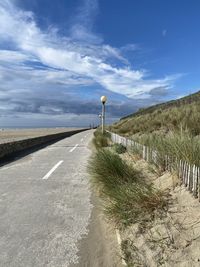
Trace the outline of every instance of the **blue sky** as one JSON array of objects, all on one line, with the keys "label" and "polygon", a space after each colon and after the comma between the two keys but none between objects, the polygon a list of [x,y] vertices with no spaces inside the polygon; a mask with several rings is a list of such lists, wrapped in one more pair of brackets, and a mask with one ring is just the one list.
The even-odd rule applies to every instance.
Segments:
[{"label": "blue sky", "polygon": [[200,2],[196,0],[98,0],[61,0],[57,1],[47,0],[1,0],[0,6],[0,126],[83,126],[98,122],[98,115],[101,109],[100,100],[101,95],[108,95],[107,112],[107,122],[111,123],[123,116],[131,113],[142,107],[151,105],[180,97],[199,90],[200,64],[200,36],[199,32],[200,24]]}]

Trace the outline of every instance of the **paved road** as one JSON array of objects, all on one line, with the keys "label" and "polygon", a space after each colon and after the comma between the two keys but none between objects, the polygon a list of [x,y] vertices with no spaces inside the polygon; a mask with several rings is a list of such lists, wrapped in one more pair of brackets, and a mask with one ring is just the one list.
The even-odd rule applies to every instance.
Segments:
[{"label": "paved road", "polygon": [[17,161],[4,166],[0,168],[0,266],[7,267],[38,267],[43,266],[59,267],[68,266],[72,263],[76,263],[78,251],[77,244],[83,235],[87,234],[89,221],[92,209],[92,205],[90,201],[91,196],[86,168],[87,161],[91,153],[88,147],[88,144],[92,137],[92,130],[75,135],[58,142]]}]

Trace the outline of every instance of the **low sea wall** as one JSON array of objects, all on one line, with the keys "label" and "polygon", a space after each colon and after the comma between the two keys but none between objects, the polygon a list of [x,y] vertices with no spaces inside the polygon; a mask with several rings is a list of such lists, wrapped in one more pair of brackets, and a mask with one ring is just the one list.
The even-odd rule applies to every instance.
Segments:
[{"label": "low sea wall", "polygon": [[59,133],[42,136],[15,141],[4,143],[0,144],[0,161],[15,154],[19,152],[25,151],[29,149],[33,149],[44,145],[55,141],[55,142],[60,140],[66,137],[72,136],[72,135],[89,129],[77,129],[79,130],[74,130],[66,132]]}]

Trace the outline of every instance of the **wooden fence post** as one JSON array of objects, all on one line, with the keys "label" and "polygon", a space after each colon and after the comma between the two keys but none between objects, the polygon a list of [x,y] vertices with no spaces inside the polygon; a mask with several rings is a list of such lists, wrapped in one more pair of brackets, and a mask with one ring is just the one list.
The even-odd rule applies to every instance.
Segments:
[{"label": "wooden fence post", "polygon": [[143,146],[143,151],[142,158],[145,159],[145,146]]},{"label": "wooden fence post", "polygon": [[198,166],[198,172],[197,170],[198,176],[197,175],[198,182],[197,180],[198,190],[198,198],[200,202],[200,169]]},{"label": "wooden fence post", "polygon": [[194,197],[198,196],[197,195],[197,168],[194,164],[193,166],[193,188],[192,189]]}]

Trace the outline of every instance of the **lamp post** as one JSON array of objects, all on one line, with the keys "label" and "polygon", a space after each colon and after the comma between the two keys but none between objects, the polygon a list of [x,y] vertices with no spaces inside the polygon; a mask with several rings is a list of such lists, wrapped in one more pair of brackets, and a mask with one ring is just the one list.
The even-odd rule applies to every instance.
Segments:
[{"label": "lamp post", "polygon": [[100,127],[102,119],[102,114],[99,114],[99,127]]},{"label": "lamp post", "polygon": [[102,106],[102,113],[101,117],[102,121],[102,134],[104,134],[105,122],[105,104],[107,100],[107,97],[106,96],[102,96],[101,98]]}]

